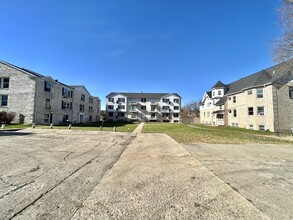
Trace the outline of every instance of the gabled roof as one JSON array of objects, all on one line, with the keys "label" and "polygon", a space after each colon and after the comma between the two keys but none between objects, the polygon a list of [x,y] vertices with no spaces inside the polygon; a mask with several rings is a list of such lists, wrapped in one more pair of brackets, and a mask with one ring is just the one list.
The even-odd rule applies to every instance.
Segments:
[{"label": "gabled roof", "polygon": [[209,97],[210,99],[212,96],[212,92],[211,91],[207,91],[206,93]]},{"label": "gabled roof", "polygon": [[87,90],[85,86],[81,85],[71,85],[69,86],[76,89],[80,88],[84,90],[89,94],[90,94],[88,90]]},{"label": "gabled roof", "polygon": [[225,88],[225,85],[220,81],[218,81],[212,88],[212,89],[216,89]]},{"label": "gabled roof", "polygon": [[228,88],[227,95],[240,92],[244,90],[245,89],[272,84],[277,87],[279,88],[281,87],[293,79],[293,59],[290,60],[285,62],[284,62],[264,70],[258,72],[241,79],[233,82],[227,85]]},{"label": "gabled roof", "polygon": [[175,95],[181,98],[181,96],[180,96],[176,93],[133,93],[117,92],[112,92],[105,97],[108,97],[113,95],[117,95],[119,94],[123,95],[127,97],[134,98],[160,98],[167,95]]},{"label": "gabled roof", "polygon": [[214,105],[219,106],[224,105],[227,100],[227,96],[224,96]]}]

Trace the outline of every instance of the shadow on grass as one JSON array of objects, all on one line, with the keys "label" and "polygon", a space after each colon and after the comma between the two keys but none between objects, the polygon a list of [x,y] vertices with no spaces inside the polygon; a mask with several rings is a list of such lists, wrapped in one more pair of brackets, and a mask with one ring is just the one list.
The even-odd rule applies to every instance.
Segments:
[{"label": "shadow on grass", "polygon": [[126,122],[97,122],[99,123],[95,123],[81,124],[75,124],[72,126],[77,127],[101,127],[99,126],[106,127],[122,127],[126,125],[129,125],[136,124],[138,123]]}]

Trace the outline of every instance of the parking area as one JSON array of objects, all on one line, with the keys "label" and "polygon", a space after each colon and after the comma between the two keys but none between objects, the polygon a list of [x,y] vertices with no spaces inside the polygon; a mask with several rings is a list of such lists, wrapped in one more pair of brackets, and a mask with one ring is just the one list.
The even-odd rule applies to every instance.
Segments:
[{"label": "parking area", "polygon": [[272,219],[293,219],[293,145],[262,145],[258,144],[244,145],[215,145],[205,144],[181,145],[188,151],[206,167],[214,173],[218,177],[230,186],[260,210],[268,215]]},{"label": "parking area", "polygon": [[141,125],[135,132],[131,133],[45,129],[30,129],[0,132],[0,219],[136,219],[278,219],[292,219],[292,146],[282,146],[278,147],[267,145],[250,146],[222,145],[184,145],[185,149],[166,134],[146,134],[140,133]]},{"label": "parking area", "polygon": [[70,219],[81,206],[83,202],[89,195],[105,174],[119,158],[125,148],[131,140],[131,137],[125,133],[98,132],[69,130],[26,129],[15,132],[0,132],[0,202],[0,219]]}]

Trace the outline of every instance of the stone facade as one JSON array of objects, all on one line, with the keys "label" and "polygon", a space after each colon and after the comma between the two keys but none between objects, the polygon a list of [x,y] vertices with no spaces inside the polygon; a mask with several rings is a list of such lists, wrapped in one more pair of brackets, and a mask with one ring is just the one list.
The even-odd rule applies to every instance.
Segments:
[{"label": "stone facade", "polygon": [[[0,88],[0,95],[8,95],[8,104],[5,106],[0,106],[0,111],[14,112],[16,115],[14,122],[18,123],[33,124],[31,123],[42,124],[48,124],[52,123],[56,125],[70,123],[83,123],[99,121],[100,117],[100,102],[99,98],[91,96],[84,86],[69,86],[59,82],[48,76],[44,76],[29,70],[17,67],[11,64],[0,62],[0,78],[9,78],[9,88]],[[81,93],[85,95],[85,100],[81,100]],[[84,109],[80,109],[80,105],[84,105]],[[83,119],[80,115],[84,115]]]},{"label": "stone facade", "polygon": [[172,123],[180,121],[181,97],[179,95],[171,93],[170,94],[166,93],[111,93],[106,97],[107,99],[106,114],[107,120],[114,121],[139,121],[162,122],[172,122]]}]

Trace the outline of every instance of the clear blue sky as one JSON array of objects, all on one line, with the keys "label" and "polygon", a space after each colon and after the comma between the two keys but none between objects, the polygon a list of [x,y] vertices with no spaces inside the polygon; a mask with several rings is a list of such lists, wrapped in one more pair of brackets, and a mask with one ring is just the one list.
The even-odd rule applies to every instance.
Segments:
[{"label": "clear blue sky", "polygon": [[277,21],[276,9],[281,0],[102,0],[12,0],[0,0],[1,9],[0,18],[1,29],[0,40],[0,59],[19,66],[28,68],[44,75],[49,75],[58,80],[69,85],[85,85],[92,95],[98,96],[102,99],[104,108],[106,95],[112,91],[137,92],[178,92],[182,97],[183,104],[192,100],[197,100],[219,80],[225,84],[268,67],[274,64],[271,58],[271,49],[273,40],[281,34]]}]

